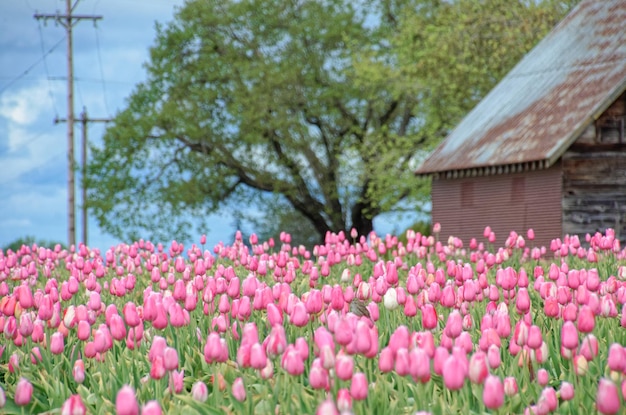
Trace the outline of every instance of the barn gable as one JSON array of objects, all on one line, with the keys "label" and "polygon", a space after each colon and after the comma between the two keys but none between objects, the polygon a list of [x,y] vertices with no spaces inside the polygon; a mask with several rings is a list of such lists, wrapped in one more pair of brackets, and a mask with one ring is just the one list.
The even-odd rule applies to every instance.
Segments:
[{"label": "barn gable", "polygon": [[481,235],[487,224],[502,238],[512,230],[522,232],[529,228],[535,228],[536,244],[548,246],[551,239],[567,234],[585,235],[611,226],[622,241],[626,240],[626,136],[626,0],[584,0],[531,51],[514,68],[458,125],[422,164],[415,174],[432,176],[432,222],[440,222],[443,231],[467,239]]}]

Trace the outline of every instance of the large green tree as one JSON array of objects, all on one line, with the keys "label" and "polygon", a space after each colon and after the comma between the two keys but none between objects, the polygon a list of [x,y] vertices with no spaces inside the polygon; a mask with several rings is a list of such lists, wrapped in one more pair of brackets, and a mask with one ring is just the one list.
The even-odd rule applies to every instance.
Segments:
[{"label": "large green tree", "polygon": [[326,231],[356,228],[362,235],[371,231],[376,215],[406,206],[422,209],[428,199],[428,183],[413,176],[414,164],[561,18],[572,2],[513,0],[361,0],[272,0],[191,0],[178,10],[171,24],[159,27],[147,66],[148,80],[138,85],[93,154],[88,170],[89,206],[103,228],[118,237],[185,238],[191,231],[191,223],[220,208],[234,211],[239,219],[249,215],[305,224],[321,238]]}]

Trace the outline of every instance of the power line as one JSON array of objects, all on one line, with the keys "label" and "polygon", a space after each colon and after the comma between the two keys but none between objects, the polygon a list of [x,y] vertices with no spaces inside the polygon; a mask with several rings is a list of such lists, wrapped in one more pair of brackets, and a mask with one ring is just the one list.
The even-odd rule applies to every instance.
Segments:
[{"label": "power line", "polygon": [[103,16],[73,14],[79,0],[72,5],[70,0],[66,0],[66,9],[64,15],[58,12],[54,14],[43,14],[35,13],[34,19],[54,20],[65,28],[66,32],[67,46],[67,60],[68,76],[67,87],[68,91],[67,98],[68,109],[67,120],[68,127],[67,132],[67,157],[68,187],[68,245],[73,246],[76,242],[75,198],[74,146],[74,100],[73,37],[72,32],[74,24],[84,20],[92,20],[94,23]]},{"label": "power line", "polygon": [[106,84],[105,84],[103,68],[101,56],[101,51],[97,26],[94,25],[94,29],[96,37],[97,52],[101,78],[101,83],[103,95],[103,99],[106,112],[110,116],[111,113],[108,106],[106,88]]},{"label": "power line", "polygon": [[[5,85],[0,89],[0,95],[11,86],[18,81],[28,74],[32,69],[42,61],[46,62],[45,61],[45,57],[54,51],[65,39],[65,37],[63,37],[52,47],[46,52],[44,52],[42,57],[32,64],[25,70],[19,75],[14,78]],[[46,70],[47,72],[47,67]]]},{"label": "power line", "polygon": [[40,43],[43,56],[43,60],[47,78],[48,78],[48,94],[53,106],[55,112],[55,116],[58,115],[58,110],[56,106],[56,102],[53,96],[51,84],[49,78],[50,76],[47,64],[47,60],[45,58],[44,49],[44,40],[42,31],[41,24],[38,19],[38,29],[40,37]]}]

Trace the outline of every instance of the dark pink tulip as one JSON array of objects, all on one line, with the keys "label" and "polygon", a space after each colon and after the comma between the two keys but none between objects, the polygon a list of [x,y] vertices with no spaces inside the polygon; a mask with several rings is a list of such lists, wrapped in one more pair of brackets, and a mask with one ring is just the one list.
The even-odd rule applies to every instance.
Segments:
[{"label": "dark pink tulip", "polygon": [[167,345],[165,338],[158,336],[154,336],[148,355],[149,360],[152,362],[158,356],[164,356],[164,351]]},{"label": "dark pink tulip", "polygon": [[372,346],[372,337],[370,331],[370,325],[363,320],[359,320],[357,323],[355,333],[353,340],[356,352],[364,355],[369,352]]},{"label": "dark pink tulip", "polygon": [[65,401],[61,409],[61,415],[83,415],[87,413],[86,407],[83,402],[81,396],[77,394],[71,396]]},{"label": "dark pink tulip", "polygon": [[15,403],[19,406],[24,406],[29,404],[31,400],[33,392],[33,386],[28,380],[24,378],[20,378],[16,386],[15,390],[14,399]]},{"label": "dark pink tulip", "polygon": [[131,386],[125,385],[117,392],[116,398],[116,411],[117,415],[139,415],[139,406],[136,399],[134,391]]},{"label": "dark pink tulip", "polygon": [[353,399],[358,400],[363,400],[367,398],[368,392],[368,384],[367,379],[365,373],[359,372],[353,375],[350,388],[350,394]]},{"label": "dark pink tulip", "polygon": [[504,401],[504,387],[502,382],[498,376],[490,375],[485,379],[483,393],[483,401],[485,405],[488,409],[498,409],[503,405]]}]

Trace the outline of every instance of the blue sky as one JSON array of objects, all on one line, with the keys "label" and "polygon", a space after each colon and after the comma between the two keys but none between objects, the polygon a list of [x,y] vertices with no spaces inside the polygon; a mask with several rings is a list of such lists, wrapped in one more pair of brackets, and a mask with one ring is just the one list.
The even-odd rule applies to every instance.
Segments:
[{"label": "blue sky", "polygon": [[[65,242],[67,238],[67,127],[65,123],[53,124],[54,118],[67,118],[66,83],[67,71],[65,29],[49,20],[47,24],[33,18],[34,13],[65,13],[65,0],[0,0],[0,247],[24,236]],[[77,117],[84,107],[92,118],[109,118],[123,108],[135,85],[145,79],[144,64],[155,36],[155,21],[166,23],[173,18],[175,7],[183,5],[183,0],[81,0],[73,13],[103,16],[96,26],[88,19],[74,25],[74,44],[75,112]],[[234,232],[234,220],[226,214],[215,214],[207,234],[208,247],[220,242],[230,243]],[[89,220],[89,246],[104,249],[121,242],[101,231],[94,220]],[[374,223],[379,233],[396,231],[392,218],[378,218]],[[103,123],[90,123],[88,127],[89,140],[96,142],[103,136]],[[75,128],[75,148],[78,161],[81,129],[78,123]],[[80,209],[77,204],[77,241],[81,236]],[[77,174],[77,187],[81,179]],[[80,196],[77,188],[77,203]]]}]

